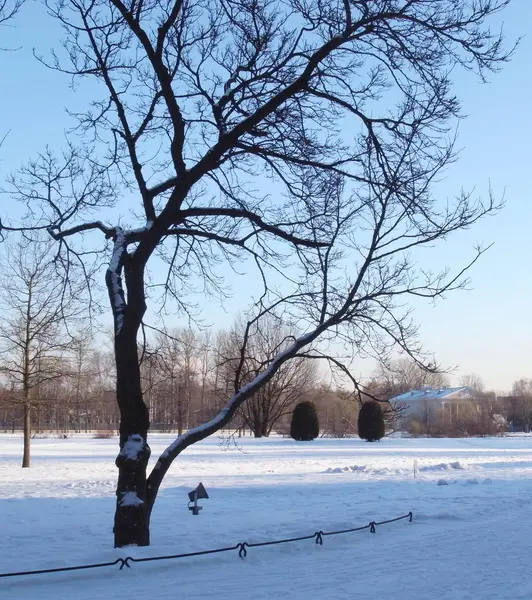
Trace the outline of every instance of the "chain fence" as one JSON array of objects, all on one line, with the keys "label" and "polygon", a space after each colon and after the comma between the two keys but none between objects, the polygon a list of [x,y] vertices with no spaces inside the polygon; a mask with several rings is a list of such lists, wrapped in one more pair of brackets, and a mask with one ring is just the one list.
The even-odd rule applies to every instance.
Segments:
[{"label": "chain fence", "polygon": [[19,577],[94,569],[116,566],[121,570],[125,567],[131,568],[131,563],[140,563],[194,557],[234,551],[238,551],[238,555],[242,560],[247,556],[249,548],[263,547],[309,540],[315,540],[315,544],[322,546],[325,537],[368,530],[372,533],[376,533],[376,527],[407,519],[412,523],[414,513],[410,512],[402,516],[378,522],[372,521],[363,526],[329,532],[317,531],[313,534],[299,537],[287,538],[279,540],[259,542],[241,542],[234,545],[216,549],[169,555],[138,558],[133,557],[117,558],[115,561],[75,566],[4,573],[0,573],[0,578]]}]

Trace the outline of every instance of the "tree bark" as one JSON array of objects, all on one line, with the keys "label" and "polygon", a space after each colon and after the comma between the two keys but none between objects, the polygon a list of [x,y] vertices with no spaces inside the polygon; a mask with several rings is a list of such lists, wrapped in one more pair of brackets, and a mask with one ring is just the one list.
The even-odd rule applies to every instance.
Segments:
[{"label": "tree bark", "polygon": [[107,272],[106,279],[115,321],[114,345],[117,380],[116,387],[117,401],[120,413],[119,436],[120,450],[115,462],[118,469],[117,496],[114,526],[114,543],[116,548],[131,545],[148,546],[150,542],[149,527],[150,512],[147,501],[147,467],[151,451],[147,439],[149,424],[149,412],[143,398],[137,342],[137,334],[146,308],[144,293],[143,266],[135,269],[129,264],[125,267],[128,301],[126,305],[121,276],[121,265],[127,256],[123,234],[117,232],[111,268]]},{"label": "tree bark", "polygon": [[127,331],[124,325],[124,330],[115,337],[115,354],[117,369],[117,400],[120,407],[121,418],[120,423],[120,450],[115,463],[119,471],[116,494],[117,498],[114,527],[114,538],[115,548],[129,545],[148,546],[150,542],[149,527],[150,512],[146,501],[147,493],[147,467],[151,451],[147,441],[149,422],[148,409],[143,400],[140,379],[140,373],[136,340],[136,331]]},{"label": "tree bark", "polygon": [[23,446],[23,453],[22,468],[30,468],[30,455],[31,433],[31,407],[28,403],[24,403],[24,423]]}]

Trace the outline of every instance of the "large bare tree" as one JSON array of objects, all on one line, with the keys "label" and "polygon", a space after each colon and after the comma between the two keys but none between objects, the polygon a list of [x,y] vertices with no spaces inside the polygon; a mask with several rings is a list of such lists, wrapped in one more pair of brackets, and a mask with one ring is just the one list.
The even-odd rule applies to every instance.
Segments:
[{"label": "large bare tree", "polygon": [[21,7],[23,3],[23,0],[0,0],[0,25],[4,24],[10,19],[14,17]]},{"label": "large bare tree", "polygon": [[[454,272],[434,273],[416,269],[415,251],[470,226],[495,207],[490,197],[485,204],[461,192],[450,202],[434,196],[433,181],[454,156],[451,131],[461,108],[451,88],[450,75],[457,66],[485,75],[508,58],[499,34],[489,30],[487,21],[506,6],[510,0],[296,0],[60,0],[48,0],[48,8],[65,29],[64,45],[47,63],[77,79],[94,78],[100,87],[90,86],[90,108],[78,112],[79,130],[94,146],[87,161],[123,187],[123,211],[108,210],[97,201],[56,205],[43,194],[29,204],[63,248],[74,252],[77,235],[90,235],[94,249],[104,249],[105,240],[111,241],[106,279],[114,321],[118,403],[121,415],[114,545],[149,544],[149,519],[163,478],[174,459],[187,447],[220,429],[286,363],[299,355],[328,356],[338,362],[335,345],[346,345],[349,354],[386,354],[394,346],[422,362],[416,331],[403,307],[409,296],[433,298],[462,285],[464,272],[483,250],[479,250]],[[174,301],[179,309],[190,313],[192,294],[226,292],[219,264],[235,266],[235,276],[254,264],[264,285],[253,293],[248,329],[273,311],[305,334],[288,341],[250,382],[238,368],[224,408],[211,420],[182,434],[167,448],[148,475],[150,451],[148,443],[149,416],[142,392],[137,337],[147,310],[147,291],[164,290],[160,302]],[[164,261],[168,274],[158,283],[155,267]],[[243,335],[241,349],[243,366],[249,336]],[[92,234],[102,235],[100,245]]]},{"label": "large bare tree", "polygon": [[[0,0],[0,33],[2,27],[17,14],[23,4],[24,0]],[[6,137],[7,133],[4,131],[0,131],[0,147],[1,147]],[[0,50],[6,50],[2,44],[2,38],[0,35]]]}]

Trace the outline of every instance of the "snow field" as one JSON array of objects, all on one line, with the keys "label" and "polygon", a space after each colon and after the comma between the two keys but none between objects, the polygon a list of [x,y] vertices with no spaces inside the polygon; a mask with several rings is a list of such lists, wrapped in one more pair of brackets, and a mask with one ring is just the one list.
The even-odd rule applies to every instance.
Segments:
[{"label": "snow field", "polygon": [[[529,541],[532,537],[532,439],[528,436],[463,440],[387,439],[372,445],[356,439],[336,440],[322,439],[306,444],[280,438],[238,440],[241,450],[227,448],[216,435],[190,448],[176,460],[165,481],[152,517],[152,547],[113,550],[111,533],[114,502],[116,439],[98,440],[83,436],[33,441],[33,468],[20,469],[21,437],[0,434],[0,572],[112,561],[121,556],[151,556],[210,549],[243,542],[266,541],[358,526],[414,512],[414,522],[403,521],[379,527],[375,536],[366,531],[324,538],[323,548],[309,541],[263,548],[250,548],[244,561],[235,553],[132,565],[132,569],[105,568],[93,571],[0,580],[0,597],[15,600],[35,598],[80,600],[113,597],[129,597],[126,590],[158,600],[189,598],[241,597],[252,600],[289,594],[293,599],[394,598],[403,599],[532,598],[532,585],[525,576]],[[187,493],[201,481],[205,484],[211,499],[199,501],[203,509],[197,518],[187,511]],[[151,435],[153,462],[173,438],[167,435]],[[414,480],[414,459],[418,470]]]}]

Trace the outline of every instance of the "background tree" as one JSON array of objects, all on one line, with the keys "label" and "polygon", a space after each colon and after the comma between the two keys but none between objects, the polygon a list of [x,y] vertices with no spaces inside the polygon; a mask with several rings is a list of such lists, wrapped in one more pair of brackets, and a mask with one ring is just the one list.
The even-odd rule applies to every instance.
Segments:
[{"label": "background tree", "polygon": [[317,412],[314,403],[308,401],[304,401],[297,404],[293,410],[290,431],[291,438],[297,441],[313,441],[319,434],[319,424]]},{"label": "background tree", "polygon": [[24,441],[22,467],[30,467],[31,416],[33,411],[42,401],[42,387],[51,380],[61,378],[64,374],[65,362],[61,359],[71,343],[64,329],[65,321],[75,315],[74,300],[68,298],[68,293],[58,277],[53,260],[53,249],[49,242],[42,242],[21,239],[4,250],[5,255],[0,267],[0,303],[2,315],[2,324],[0,328],[0,351],[2,360],[0,370],[11,384],[10,402],[24,407]]},{"label": "background tree", "polygon": [[360,404],[356,395],[342,388],[332,386],[321,383],[317,385],[313,393],[309,393],[307,397],[313,402],[316,407],[319,420],[321,435],[337,438],[343,438],[357,433],[357,423]]},{"label": "background tree", "polygon": [[475,395],[479,395],[483,394],[484,390],[484,384],[481,377],[476,374],[473,373],[465,375],[460,378],[460,385],[466,387],[470,388]]},{"label": "background tree", "polygon": [[156,381],[155,385],[156,399],[154,406],[154,417],[156,421],[170,423],[170,429],[176,428],[180,436],[189,427],[193,405],[193,397],[197,391],[196,377],[198,368],[197,364],[199,344],[196,333],[190,328],[174,329],[159,333],[155,341],[155,348],[152,352],[155,360],[154,367]]},{"label": "background tree", "polygon": [[[136,0],[49,0],[46,5],[65,30],[64,50],[54,54],[49,62],[75,79],[90,77],[102,82],[100,97],[91,96],[87,112],[78,111],[79,131],[96,144],[85,164],[97,174],[105,168],[108,181],[121,183],[128,218],[116,219],[98,185],[82,196],[35,194],[39,161],[13,180],[12,197],[30,203],[40,226],[46,223],[69,261],[77,257],[78,236],[89,236],[91,247],[104,251],[110,240],[106,281],[114,320],[117,399],[121,415],[114,545],[149,544],[149,519],[163,478],[174,459],[188,446],[220,429],[289,361],[304,355],[340,362],[334,343],[345,344],[349,355],[389,356],[394,348],[425,362],[405,304],[409,296],[435,298],[463,284],[464,265],[455,272],[434,273],[416,268],[415,251],[470,226],[495,208],[495,202],[477,203],[465,192],[447,204],[435,197],[432,182],[453,157],[452,130],[460,110],[449,77],[459,65],[483,75],[508,58],[499,36],[491,33],[485,21],[503,8],[509,0],[344,0],[325,5],[321,2],[220,0],[143,2]],[[157,306],[175,306],[190,315],[192,293],[225,292],[219,266],[257,267],[264,288],[251,293],[250,317],[241,345],[242,360],[224,407],[212,420],[179,436],[158,459],[147,476],[149,414],[142,392],[138,338],[147,310],[147,291]],[[272,311],[304,333],[282,349],[251,382],[243,377],[250,331]],[[159,281],[162,260],[168,270]],[[131,198],[140,199],[132,215]],[[479,248],[469,265],[483,252]]]},{"label": "background tree", "polygon": [[81,433],[83,424],[86,433],[90,428],[90,418],[89,401],[94,373],[91,362],[91,354],[93,350],[93,336],[91,331],[87,329],[81,329],[74,333],[70,343],[71,366],[70,370],[71,374],[71,378],[73,402],[75,409],[75,430]]},{"label": "background tree", "polygon": [[209,378],[211,374],[212,368],[213,351],[214,351],[211,331],[204,331],[200,336],[200,358],[199,362],[200,384],[200,400],[198,414],[199,423],[205,422],[210,413],[214,414],[215,409],[212,405],[212,399],[215,395],[210,393],[211,389]]},{"label": "background tree", "polygon": [[513,383],[512,388],[512,392],[510,396],[505,398],[507,417],[513,428],[521,431],[528,432],[532,430],[532,379],[526,378],[521,378]]},{"label": "background tree", "polygon": [[[223,377],[226,382],[225,389],[229,391],[234,384],[235,378],[239,377],[242,384],[253,381],[276,356],[290,345],[296,337],[295,332],[284,325],[280,319],[273,316],[269,316],[255,323],[253,327],[246,330],[246,324],[241,322],[234,327],[224,339],[223,345],[219,352],[223,369]],[[266,384],[256,391],[240,409],[240,413],[244,426],[250,429],[256,438],[268,437],[275,426],[284,417],[291,414],[295,404],[309,393],[317,383],[317,374],[313,361],[297,358],[282,365]],[[244,336],[247,336],[244,356],[242,353]]]},{"label": "background tree", "polygon": [[370,400],[363,403],[360,409],[358,419],[358,434],[360,438],[370,442],[378,441],[385,435],[385,425],[382,410],[379,402]]},{"label": "background tree", "polygon": [[440,370],[440,367],[433,363],[429,363],[425,365],[409,357],[389,361],[380,364],[379,370],[377,376],[377,380],[379,384],[380,393],[388,399],[405,393],[412,390],[418,390],[424,387],[429,386],[433,388],[441,388],[449,386],[449,381],[447,375]]},{"label": "background tree", "polygon": [[532,379],[528,378],[521,378],[513,383],[512,388],[512,393],[514,396],[527,397],[532,397]]},{"label": "background tree", "polygon": [[[397,396],[413,390],[417,390],[425,387],[440,388],[449,386],[448,377],[434,361],[428,361],[424,364],[412,357],[384,361],[380,361],[379,369],[373,382],[369,387],[372,391],[370,398],[384,401],[381,406],[386,425],[392,428],[405,426],[404,420],[408,412],[409,404],[407,400],[392,400]],[[427,406],[423,416],[430,422],[431,416]]]}]

